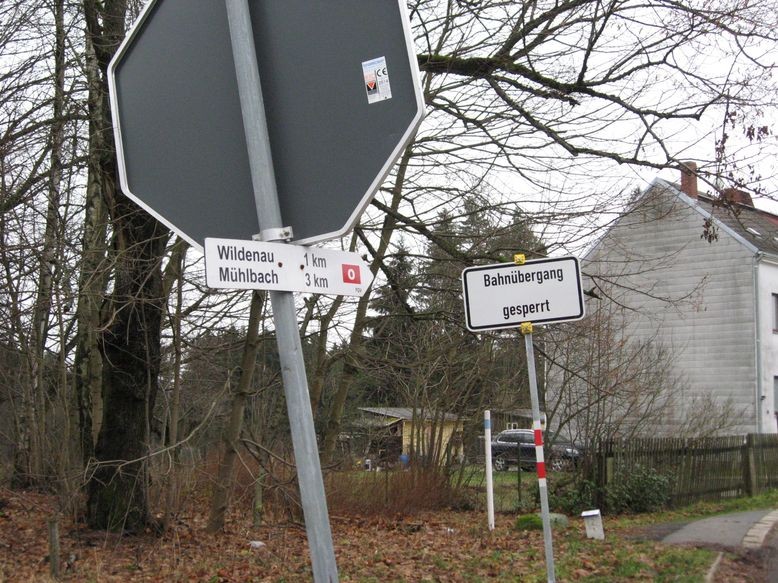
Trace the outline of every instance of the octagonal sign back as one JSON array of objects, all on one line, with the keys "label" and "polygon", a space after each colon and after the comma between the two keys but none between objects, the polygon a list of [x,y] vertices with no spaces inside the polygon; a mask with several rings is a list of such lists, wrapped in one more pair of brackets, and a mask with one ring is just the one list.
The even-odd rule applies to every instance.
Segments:
[{"label": "octagonal sign back", "polygon": [[[341,236],[351,229],[404,148],[410,142],[423,116],[423,102],[404,0],[330,0],[321,3],[309,0],[249,1],[283,223],[292,227],[296,243],[311,243]],[[206,237],[249,239],[259,231],[224,0],[151,0],[119,49],[108,70],[122,189],[125,194],[200,249]]]}]

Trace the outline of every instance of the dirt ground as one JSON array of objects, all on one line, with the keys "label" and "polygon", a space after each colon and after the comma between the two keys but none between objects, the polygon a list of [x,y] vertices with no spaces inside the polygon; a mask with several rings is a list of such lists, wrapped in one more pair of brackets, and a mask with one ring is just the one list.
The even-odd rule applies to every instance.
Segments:
[{"label": "dirt ground", "polygon": [[[131,537],[92,531],[70,517],[60,517],[60,555],[63,581],[205,581],[210,583],[255,581],[304,582],[312,581],[304,527],[292,524],[250,527],[250,518],[239,511],[232,515],[224,532],[213,536],[204,533],[206,514],[203,509],[179,515],[169,533],[161,536],[151,532]],[[388,581],[545,581],[542,533],[518,531],[511,527],[515,517],[498,515],[498,528],[491,534],[484,527],[482,513],[449,511],[402,517],[366,518],[331,516],[331,521],[341,581],[383,582]],[[50,581],[47,523],[54,514],[55,498],[41,494],[0,489],[0,582]],[[636,576],[614,576],[612,568],[627,539],[653,540],[659,535],[660,530],[641,529],[600,546],[587,546],[582,525],[575,523],[555,539],[555,553],[558,557],[558,581],[654,581],[660,577],[658,557],[665,551],[661,543],[651,542],[635,551],[648,566]],[[778,557],[774,544],[759,552],[724,552],[718,568],[716,582],[769,582],[767,566]],[[689,580],[672,577],[664,580]]]}]

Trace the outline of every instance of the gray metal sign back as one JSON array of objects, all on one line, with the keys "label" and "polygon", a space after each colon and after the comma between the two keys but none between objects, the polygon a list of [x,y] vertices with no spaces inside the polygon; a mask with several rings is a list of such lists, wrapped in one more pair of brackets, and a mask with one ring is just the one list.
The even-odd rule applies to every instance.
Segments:
[{"label": "gray metal sign back", "polygon": [[[292,227],[296,242],[310,243],[340,236],[349,232],[419,125],[424,111],[404,0],[330,0],[321,3],[308,0],[253,1],[249,3],[268,123],[272,155],[284,225]],[[151,0],[110,65],[110,82],[123,192],[199,248],[206,237],[249,239],[259,232],[224,1],[210,0]],[[369,68],[374,67],[382,87],[370,84]]]}]

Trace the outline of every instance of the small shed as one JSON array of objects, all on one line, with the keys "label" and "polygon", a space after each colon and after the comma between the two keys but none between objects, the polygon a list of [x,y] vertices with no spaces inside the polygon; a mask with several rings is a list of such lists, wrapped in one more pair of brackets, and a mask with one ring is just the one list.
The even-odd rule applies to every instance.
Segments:
[{"label": "small shed", "polygon": [[373,428],[373,436],[368,446],[367,456],[374,455],[381,462],[394,463],[402,453],[416,459],[422,458],[440,463],[448,458],[459,459],[462,454],[462,422],[456,414],[403,407],[360,407],[364,417],[363,426]]}]

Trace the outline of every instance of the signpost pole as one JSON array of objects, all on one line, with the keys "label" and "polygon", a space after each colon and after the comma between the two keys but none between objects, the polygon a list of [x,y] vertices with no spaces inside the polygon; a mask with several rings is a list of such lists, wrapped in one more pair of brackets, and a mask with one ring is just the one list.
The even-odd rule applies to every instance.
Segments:
[{"label": "signpost pole", "polygon": [[553,548],[547,487],[542,434],[542,425],[540,412],[532,333],[532,323],[525,323],[521,325],[520,330],[524,337],[530,389],[530,393],[533,422],[533,429],[535,434],[536,460],[541,508],[541,514],[544,537],[544,544],[548,583],[555,583],[555,571],[553,553]]},{"label": "signpost pole", "polygon": [[[331,583],[339,581],[329,521],[300,338],[297,323],[293,292],[274,291],[270,293],[296,464],[314,578],[317,583]],[[261,235],[266,238],[283,239],[284,233],[273,167],[248,3],[248,0],[226,0],[232,47],[236,70],[254,194]]]}]

